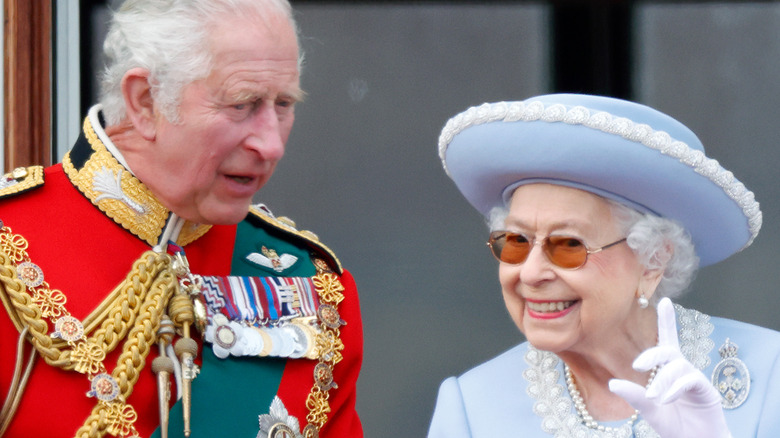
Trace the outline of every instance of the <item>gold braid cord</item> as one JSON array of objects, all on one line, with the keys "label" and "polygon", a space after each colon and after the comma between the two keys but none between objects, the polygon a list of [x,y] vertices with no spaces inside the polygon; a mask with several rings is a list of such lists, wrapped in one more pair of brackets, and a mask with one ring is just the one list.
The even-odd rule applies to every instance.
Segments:
[{"label": "gold braid cord", "polygon": [[339,326],[346,324],[340,317],[337,310],[339,304],[345,298],[342,293],[345,289],[336,274],[323,269],[324,263],[314,263],[318,268],[317,274],[313,279],[320,301],[320,307],[318,313],[321,329],[316,338],[316,344],[319,351],[319,361],[314,370],[314,384],[307,398],[306,405],[309,411],[306,419],[308,424],[303,431],[304,438],[315,438],[328,419],[328,415],[331,411],[329,403],[329,390],[338,387],[333,380],[333,367],[344,358],[340,352],[345,348],[341,340]]},{"label": "gold braid cord", "polygon": [[[175,275],[169,269],[171,259],[168,255],[147,251],[135,262],[131,271],[121,285],[82,323],[71,316],[65,308],[66,298],[62,292],[50,288],[39,268],[31,262],[26,252],[28,243],[22,236],[12,234],[11,228],[0,225],[0,280],[16,314],[17,321],[28,327],[32,344],[49,365],[86,374],[92,385],[92,393],[98,400],[91,414],[75,435],[80,438],[100,437],[107,433],[120,437],[138,436],[134,426],[137,415],[132,406],[126,403],[139,377],[151,347],[156,341],[156,334],[166,306],[178,287]],[[109,377],[103,361],[107,353],[112,351],[123,339],[125,340],[115,368]],[[48,320],[55,325],[54,333],[50,336]],[[99,328],[87,336],[98,323]],[[107,392],[114,395],[103,397]]]}]

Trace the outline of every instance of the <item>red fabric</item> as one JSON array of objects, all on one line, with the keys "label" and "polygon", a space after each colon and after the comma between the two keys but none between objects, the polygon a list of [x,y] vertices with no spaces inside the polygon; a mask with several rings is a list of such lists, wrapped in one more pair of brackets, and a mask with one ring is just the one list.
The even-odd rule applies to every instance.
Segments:
[{"label": "red fabric", "polygon": [[[361,422],[355,410],[356,386],[363,355],[363,338],[362,325],[356,285],[351,275],[345,271],[341,277],[345,298],[339,306],[339,315],[348,323],[340,328],[340,336],[344,345],[343,360],[334,366],[334,381],[339,387],[329,390],[329,403],[331,411],[328,415],[328,421],[320,432],[322,438],[334,437],[363,437],[363,432]],[[278,393],[279,397],[284,401],[289,413],[299,419],[303,426],[308,413],[305,402],[313,384],[313,370],[318,361],[304,360],[288,360]]]},{"label": "red fabric", "polygon": [[[46,169],[45,185],[28,193],[0,200],[0,218],[14,233],[23,235],[29,242],[28,253],[32,261],[41,267],[50,286],[63,292],[67,297],[66,309],[77,318],[83,319],[126,277],[133,263],[150,246],[110,220],[75,189],[65,175],[60,164]],[[95,400],[84,395],[89,389],[89,381],[85,376],[74,371],[64,371],[48,365],[39,356],[16,416],[3,438],[30,437],[34,436],[54,438],[71,437],[82,425],[95,405]],[[362,326],[356,287],[351,275],[345,272],[342,276],[345,298],[339,307],[340,316],[348,323],[339,330],[345,346],[344,359],[334,367],[334,380],[340,387],[331,390],[329,400],[332,411],[321,433],[322,437],[363,437],[362,426],[355,410],[355,388],[362,360],[363,349]],[[236,226],[215,226],[205,235],[185,248],[193,272],[205,275],[229,275],[236,230]],[[305,425],[306,413],[305,401],[313,384],[313,370],[316,360],[288,360],[278,393],[291,413]],[[150,436],[159,423],[156,383],[150,365],[157,348],[153,348],[129,401],[138,414],[137,429],[142,437]],[[4,308],[0,312],[0,396],[6,395],[13,374],[18,334]],[[115,367],[117,358],[122,346],[122,342],[104,362],[110,373]]]},{"label": "red fabric", "polygon": [[[150,246],[107,218],[75,189],[65,175],[60,164],[46,169],[44,186],[23,194],[0,201],[0,218],[14,233],[23,235],[29,242],[28,253],[32,261],[40,266],[51,288],[61,290],[67,297],[66,309],[75,317],[83,319],[125,278],[133,263]],[[95,405],[95,399],[86,397],[89,386],[87,377],[74,371],[64,371],[48,365],[39,356],[16,416],[4,437],[72,437],[88,416]],[[185,248],[193,272],[211,275],[228,275],[236,226],[214,227],[203,237]],[[139,417],[136,426],[142,436],[149,436],[158,424],[156,384],[149,365],[156,352],[154,347],[128,402],[136,409]],[[0,396],[6,395],[13,374],[18,334],[4,308],[0,313]],[[122,343],[104,362],[109,372],[113,371]]]}]

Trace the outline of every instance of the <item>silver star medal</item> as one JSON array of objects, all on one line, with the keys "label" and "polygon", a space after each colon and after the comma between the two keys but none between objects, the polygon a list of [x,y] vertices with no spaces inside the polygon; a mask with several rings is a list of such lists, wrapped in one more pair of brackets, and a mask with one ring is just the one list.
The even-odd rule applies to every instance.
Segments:
[{"label": "silver star medal", "polygon": [[294,417],[289,415],[287,410],[278,396],[275,396],[273,401],[270,407],[269,414],[263,414],[259,416],[259,426],[260,430],[256,438],[304,438],[300,432],[299,421]]},{"label": "silver star medal", "polygon": [[744,362],[737,357],[738,346],[727,338],[719,350],[722,359],[714,368],[712,376],[712,383],[722,396],[722,405],[724,409],[734,409],[742,405],[749,395],[750,387],[750,375],[747,367]]}]

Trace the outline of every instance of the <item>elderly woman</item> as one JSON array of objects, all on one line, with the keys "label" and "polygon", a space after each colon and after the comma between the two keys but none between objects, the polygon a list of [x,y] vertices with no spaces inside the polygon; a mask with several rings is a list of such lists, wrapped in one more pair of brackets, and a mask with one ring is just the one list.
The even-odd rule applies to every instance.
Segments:
[{"label": "elderly woman", "polygon": [[472,108],[448,121],[438,144],[445,169],[470,203],[487,217],[491,230],[488,243],[499,264],[499,277],[506,308],[528,341],[458,377],[448,378],[441,386],[428,437],[660,437],[665,438],[780,437],[780,333],[747,324],[708,316],[670,303],[686,289],[699,265],[711,265],[750,245],[761,227],[761,212],[750,191],[713,160],[706,157],[698,137],[676,120],[646,106],[611,98],[582,95],[546,95],[519,102],[503,102]]}]

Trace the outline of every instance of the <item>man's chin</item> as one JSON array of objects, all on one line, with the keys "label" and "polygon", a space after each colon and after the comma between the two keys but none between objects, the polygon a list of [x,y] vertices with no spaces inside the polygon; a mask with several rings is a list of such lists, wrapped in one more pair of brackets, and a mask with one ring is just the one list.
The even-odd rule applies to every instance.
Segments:
[{"label": "man's chin", "polygon": [[181,214],[180,216],[191,222],[206,225],[233,225],[238,223],[245,219],[249,211],[249,202],[244,204],[226,205],[210,209],[203,211],[193,212],[193,214]]}]

